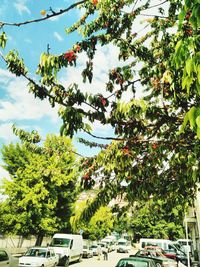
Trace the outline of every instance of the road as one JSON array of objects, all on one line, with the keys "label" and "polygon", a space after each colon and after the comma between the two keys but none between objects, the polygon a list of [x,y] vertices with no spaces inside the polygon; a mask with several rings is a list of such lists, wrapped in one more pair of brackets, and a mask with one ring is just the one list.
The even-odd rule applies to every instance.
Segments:
[{"label": "road", "polygon": [[[81,262],[76,263],[72,263],[68,266],[71,267],[115,267],[117,263],[119,260],[120,259],[124,257],[129,257],[130,254],[134,254],[137,250],[133,250],[129,252],[131,253],[118,253],[115,251],[108,253],[108,259],[106,262],[103,258],[103,255],[102,255],[100,260],[99,261],[97,256],[87,259],[83,258],[81,261]],[[14,258],[14,262],[12,265],[12,267],[17,267],[18,265],[18,258]]]},{"label": "road", "polygon": [[120,259],[125,257],[129,257],[130,254],[133,254],[137,251],[132,251],[129,253],[118,253],[114,251],[108,254],[108,259],[106,262],[103,258],[103,254],[100,260],[99,261],[97,256],[95,256],[92,258],[87,259],[83,258],[81,262],[77,263],[72,263],[68,266],[71,267],[115,267],[117,263],[119,260]]}]

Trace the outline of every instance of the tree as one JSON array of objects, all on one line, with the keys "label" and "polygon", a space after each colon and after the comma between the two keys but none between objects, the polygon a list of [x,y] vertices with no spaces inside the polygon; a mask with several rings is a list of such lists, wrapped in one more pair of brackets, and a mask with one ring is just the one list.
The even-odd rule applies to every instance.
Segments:
[{"label": "tree", "polygon": [[103,238],[113,230],[113,227],[115,219],[112,213],[112,211],[110,207],[100,207],[91,217],[87,222],[81,221],[80,218],[82,212],[88,204],[87,201],[81,201],[81,203],[79,199],[78,203],[76,203],[75,208],[75,214],[71,219],[71,223],[73,231],[78,233],[81,229],[83,232],[83,237],[87,239],[94,240],[99,240]]},{"label": "tree", "polygon": [[146,203],[139,204],[137,208],[133,211],[133,214],[131,220],[131,226],[133,234],[134,240],[138,240],[143,237],[154,238],[162,239],[162,238],[166,239],[175,240],[184,236],[183,220],[184,214],[181,205],[177,206],[172,209],[168,205],[167,201],[161,201],[159,200],[155,202],[151,200]]},{"label": "tree", "polygon": [[3,188],[3,193],[7,197],[1,206],[1,211],[2,229],[4,233],[8,233],[17,234],[25,236],[31,235],[37,235],[38,237],[36,244],[41,244],[43,236],[54,233],[56,231],[71,231],[69,220],[73,212],[72,205],[77,198],[78,190],[78,163],[77,159],[72,151],[73,147],[70,139],[66,137],[60,137],[52,135],[48,135],[39,151],[32,151],[23,144],[14,144],[4,145],[1,151],[4,162],[4,168],[9,171],[11,179],[4,179]]},{"label": "tree", "polygon": [[[95,173],[102,176],[99,193],[94,201],[87,206],[82,218],[89,216],[102,205],[106,205],[110,200],[120,195],[130,204],[136,201],[147,200],[152,196],[156,199],[168,199],[171,206],[181,204],[185,208],[185,203],[192,200],[195,194],[195,187],[199,179],[199,116],[199,72],[199,13],[200,5],[198,0],[191,1],[169,0],[154,4],[153,1],[117,0],[83,0],[57,12],[52,11],[42,18],[22,23],[16,23],[0,22],[3,27],[16,26],[20,27],[25,24],[42,21],[67,12],[75,7],[82,8],[85,13],[78,22],[68,29],[69,34],[79,30],[83,35],[83,39],[75,44],[70,50],[59,55],[42,53],[37,70],[39,81],[35,81],[30,77],[23,61],[15,50],[11,51],[5,56],[1,55],[11,72],[28,80],[30,92],[41,99],[48,99],[53,108],[56,102],[62,107],[59,114],[63,121],[60,131],[62,135],[67,135],[71,137],[78,131],[83,131],[96,138],[103,139],[99,136],[93,136],[91,125],[94,121],[98,121],[103,125],[109,125],[114,129],[115,136],[103,138],[112,142],[107,146],[81,139],[80,141],[91,146],[100,146],[103,150],[95,157],[83,162],[82,168],[86,170],[83,179],[83,185],[91,187],[96,180]],[[77,84],[71,84],[65,88],[59,81],[57,73],[63,68],[75,67],[77,59],[84,51],[87,55],[88,59],[82,73],[83,81],[93,83],[93,63],[98,46],[106,46],[110,44],[118,48],[119,65],[109,71],[105,87],[99,94],[89,94],[82,91]],[[142,16],[146,21],[143,35],[137,31],[137,22]],[[141,87],[145,93],[143,99],[137,99],[136,94]],[[2,32],[1,39],[1,46],[5,47],[6,35]],[[123,102],[123,96],[128,93],[130,97],[127,102]],[[121,186],[125,180],[128,186]]]}]

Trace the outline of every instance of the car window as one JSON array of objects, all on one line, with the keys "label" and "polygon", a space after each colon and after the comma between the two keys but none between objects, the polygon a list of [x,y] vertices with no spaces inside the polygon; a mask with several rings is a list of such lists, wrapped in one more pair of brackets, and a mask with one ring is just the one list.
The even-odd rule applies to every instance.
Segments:
[{"label": "car window", "polygon": [[127,260],[121,260],[117,265],[117,267],[148,267],[148,263],[144,261],[136,261],[125,259]]},{"label": "car window", "polygon": [[71,240],[70,239],[60,238],[53,238],[51,243],[50,246],[66,247],[70,247],[69,246]]},{"label": "car window", "polygon": [[169,247],[168,247],[170,251],[175,252],[176,252],[176,249],[173,247],[175,246],[169,245]]},{"label": "car window", "polygon": [[29,249],[25,255],[25,256],[38,257],[45,257],[46,253],[46,250],[44,249]]},{"label": "car window", "polygon": [[2,250],[0,250],[0,262],[5,261],[9,259],[8,254],[7,255],[6,251]]}]

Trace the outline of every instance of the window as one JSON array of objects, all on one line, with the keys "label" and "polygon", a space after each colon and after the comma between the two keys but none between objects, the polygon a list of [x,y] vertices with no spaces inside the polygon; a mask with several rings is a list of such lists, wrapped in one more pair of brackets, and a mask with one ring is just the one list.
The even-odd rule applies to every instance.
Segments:
[{"label": "window", "polygon": [[0,250],[0,262],[4,261],[9,260],[9,258],[7,254],[4,250]]},{"label": "window", "polygon": [[70,239],[60,238],[53,238],[52,242],[51,242],[50,246],[57,247],[69,247],[70,241],[71,241]]}]

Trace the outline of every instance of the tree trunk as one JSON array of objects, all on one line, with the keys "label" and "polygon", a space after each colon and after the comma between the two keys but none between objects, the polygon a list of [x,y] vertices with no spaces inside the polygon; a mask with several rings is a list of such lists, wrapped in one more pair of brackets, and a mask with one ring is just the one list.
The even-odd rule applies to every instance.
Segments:
[{"label": "tree trunk", "polygon": [[36,241],[35,246],[41,246],[43,239],[44,235],[42,234],[38,234]]}]

